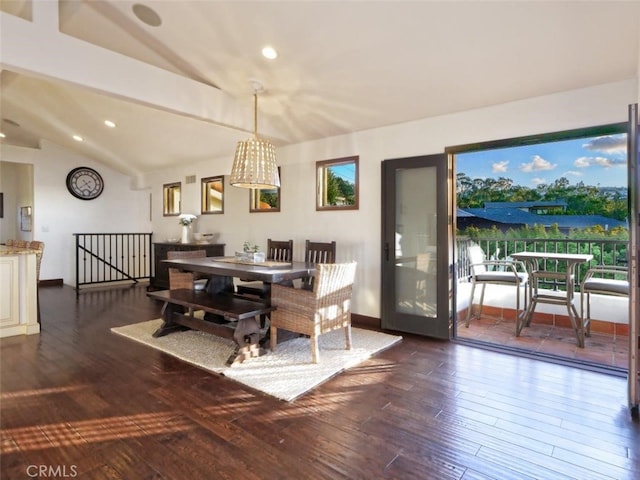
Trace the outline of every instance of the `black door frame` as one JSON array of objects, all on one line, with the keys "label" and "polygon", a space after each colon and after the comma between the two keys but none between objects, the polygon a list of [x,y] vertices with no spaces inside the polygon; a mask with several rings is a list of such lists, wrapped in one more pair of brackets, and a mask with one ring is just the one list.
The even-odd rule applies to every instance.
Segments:
[{"label": "black door frame", "polygon": [[[450,260],[451,256],[452,228],[451,224],[452,214],[450,189],[451,185],[450,172],[450,155],[444,154],[426,155],[405,158],[387,159],[382,162],[381,188],[382,196],[381,227],[381,327],[386,329],[450,340],[452,333],[452,299],[451,290],[455,280],[450,277],[453,271]],[[396,194],[395,171],[400,169],[423,168],[436,167],[437,184],[436,199],[436,250],[437,273],[436,277],[437,291],[436,295],[437,311],[435,318],[409,314],[396,311],[395,244],[396,208]]]}]

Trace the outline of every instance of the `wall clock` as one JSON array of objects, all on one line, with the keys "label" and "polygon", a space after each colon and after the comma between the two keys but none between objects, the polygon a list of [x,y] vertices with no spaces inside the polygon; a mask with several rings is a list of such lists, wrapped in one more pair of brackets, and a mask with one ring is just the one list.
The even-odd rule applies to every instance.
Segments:
[{"label": "wall clock", "polygon": [[104,182],[100,174],[92,168],[86,167],[79,167],[70,171],[66,179],[66,184],[70,193],[77,198],[84,200],[89,200],[97,198],[102,193],[104,186]]}]

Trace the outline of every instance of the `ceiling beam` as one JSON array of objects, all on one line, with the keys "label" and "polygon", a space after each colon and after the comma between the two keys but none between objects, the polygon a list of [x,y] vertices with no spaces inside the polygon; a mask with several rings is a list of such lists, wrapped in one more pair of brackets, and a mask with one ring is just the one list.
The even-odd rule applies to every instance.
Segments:
[{"label": "ceiling beam", "polygon": [[[34,5],[34,21],[30,22],[0,11],[0,68],[44,79],[62,82],[89,89],[98,93],[193,118],[238,131],[253,133],[252,112],[246,103],[242,104],[225,92],[215,88],[61,33],[57,29],[58,2],[36,1]],[[282,135],[269,126],[268,122],[261,123],[260,133],[265,137],[282,140]]]}]

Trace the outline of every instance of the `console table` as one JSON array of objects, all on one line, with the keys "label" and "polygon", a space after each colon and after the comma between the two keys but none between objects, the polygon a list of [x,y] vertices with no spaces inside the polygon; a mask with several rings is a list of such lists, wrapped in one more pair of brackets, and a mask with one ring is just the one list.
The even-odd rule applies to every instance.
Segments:
[{"label": "console table", "polygon": [[169,289],[169,284],[168,265],[162,261],[167,259],[167,252],[174,251],[205,250],[207,257],[217,257],[224,256],[225,244],[197,243],[155,242],[153,244],[153,252],[154,258],[153,262],[154,268],[154,276],[151,277],[150,286],[153,289]]}]

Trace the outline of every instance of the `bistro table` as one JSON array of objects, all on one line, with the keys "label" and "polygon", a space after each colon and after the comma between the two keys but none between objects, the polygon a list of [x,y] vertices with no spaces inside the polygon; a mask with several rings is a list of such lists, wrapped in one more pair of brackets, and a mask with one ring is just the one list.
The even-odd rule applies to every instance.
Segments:
[{"label": "bistro table", "polygon": [[[560,305],[566,305],[570,321],[576,335],[578,347],[584,348],[584,337],[585,333],[582,319],[574,305],[575,289],[575,278],[577,266],[593,259],[593,254],[577,254],[546,252],[519,252],[511,255],[513,259],[525,262],[531,279],[529,283],[530,302],[524,314],[516,319],[516,336],[520,335],[522,328],[530,324],[537,304],[542,303]],[[546,290],[539,290],[539,284],[540,280],[550,280],[563,283],[567,289],[564,296],[555,295]],[[566,263],[566,271],[561,273],[556,270],[546,270],[547,262],[562,262]]]}]

